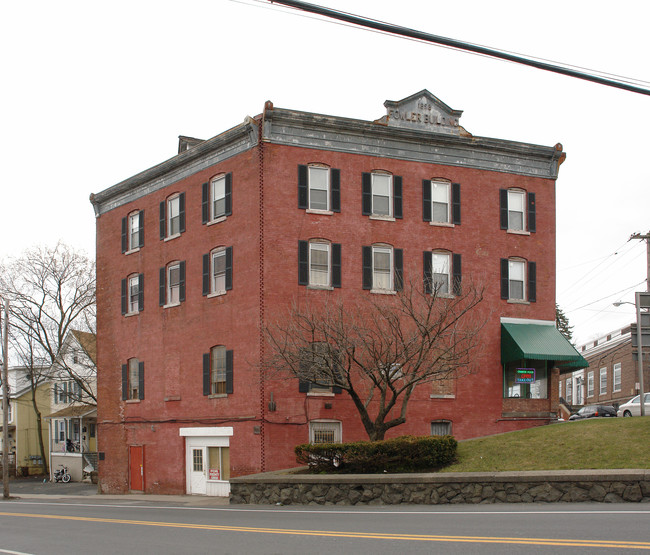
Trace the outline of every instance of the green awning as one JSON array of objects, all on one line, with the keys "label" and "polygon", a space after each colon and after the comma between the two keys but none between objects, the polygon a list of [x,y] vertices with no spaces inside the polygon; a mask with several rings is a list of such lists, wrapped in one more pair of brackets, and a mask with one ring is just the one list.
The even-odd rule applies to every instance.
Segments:
[{"label": "green awning", "polygon": [[554,360],[559,368],[572,368],[576,369],[588,367],[588,363],[562,334],[552,325],[525,323],[527,324],[502,323],[501,352],[502,364],[523,359],[536,360]]}]

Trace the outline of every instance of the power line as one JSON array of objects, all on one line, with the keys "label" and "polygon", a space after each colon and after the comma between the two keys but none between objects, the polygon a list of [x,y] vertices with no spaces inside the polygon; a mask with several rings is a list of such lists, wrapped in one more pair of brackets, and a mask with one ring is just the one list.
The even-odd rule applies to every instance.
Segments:
[{"label": "power line", "polygon": [[365,27],[400,36],[408,37],[426,42],[442,45],[456,49],[471,52],[520,64],[551,72],[633,92],[650,96],[650,89],[643,88],[620,80],[618,81],[583,72],[534,59],[454,39],[443,37],[388,23],[374,20],[364,17],[296,0],[269,0],[270,2],[291,7],[308,12]]}]

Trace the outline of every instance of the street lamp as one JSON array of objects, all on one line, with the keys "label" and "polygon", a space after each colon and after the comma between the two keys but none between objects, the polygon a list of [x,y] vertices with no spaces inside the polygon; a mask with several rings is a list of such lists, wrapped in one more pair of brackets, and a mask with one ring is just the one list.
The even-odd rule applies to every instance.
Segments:
[{"label": "street lamp", "polygon": [[650,293],[645,293],[635,292],[635,303],[619,301],[612,304],[617,307],[623,304],[630,304],[635,306],[637,319],[637,338],[638,354],[637,358],[638,362],[638,374],[640,394],[639,398],[640,404],[640,415],[645,416],[644,376],[643,373],[643,355],[642,328],[641,305],[643,304],[644,308],[649,307]]}]

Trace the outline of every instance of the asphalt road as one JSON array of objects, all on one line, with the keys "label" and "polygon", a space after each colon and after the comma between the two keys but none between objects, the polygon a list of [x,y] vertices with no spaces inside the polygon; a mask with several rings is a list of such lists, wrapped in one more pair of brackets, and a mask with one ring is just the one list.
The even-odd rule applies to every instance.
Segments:
[{"label": "asphalt road", "polygon": [[548,504],[340,507],[252,506],[205,505],[206,498],[147,496],[50,495],[25,493],[18,499],[0,501],[0,553],[50,555],[77,553],[200,554],[297,554],[312,553],[372,555],[401,553],[490,554],[566,553],[605,554],[650,551],[650,504]]}]

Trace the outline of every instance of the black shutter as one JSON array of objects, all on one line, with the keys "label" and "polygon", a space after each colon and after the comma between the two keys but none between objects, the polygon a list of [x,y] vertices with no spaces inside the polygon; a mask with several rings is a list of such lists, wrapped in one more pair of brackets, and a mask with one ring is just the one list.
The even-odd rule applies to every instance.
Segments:
[{"label": "black shutter", "polygon": [[179,229],[180,233],[185,232],[185,193],[181,193],[179,196]]},{"label": "black shutter", "polygon": [[226,350],[226,394],[233,394],[233,375],[234,355],[233,350]]},{"label": "black shutter", "polygon": [[210,395],[210,353],[203,353],[203,370],[202,374],[203,382],[203,395]]},{"label": "black shutter", "polygon": [[501,270],[500,274],[501,286],[501,299],[509,299],[509,263],[508,259],[502,258],[500,261]]},{"label": "black shutter", "polygon": [[331,211],[339,213],[341,211],[340,190],[340,169],[331,169],[330,172],[330,207]]},{"label": "black shutter", "polygon": [[536,302],[536,262],[528,262],[528,302]]},{"label": "black shutter", "polygon": [[403,215],[402,202],[402,176],[393,176],[393,214],[394,218],[398,219],[402,219]]},{"label": "black shutter", "polygon": [[429,251],[423,251],[423,286],[425,294],[431,294],[433,291],[433,278],[432,257],[432,253]]},{"label": "black shutter", "polygon": [[121,282],[121,314],[123,315],[127,313],[127,279],[122,279]]},{"label": "black shutter", "polygon": [[308,209],[308,167],[305,165],[298,165],[298,208],[303,209]]},{"label": "black shutter", "polygon": [[303,380],[299,380],[299,392],[302,393],[308,393],[310,388],[310,382],[308,381]]},{"label": "black shutter", "polygon": [[233,247],[227,247],[225,256],[226,258],[226,266],[225,273],[226,271],[225,280],[225,290],[232,290],[233,286]]},{"label": "black shutter", "polygon": [[309,252],[309,245],[307,241],[299,241],[298,250],[298,285],[308,285],[309,279],[309,270],[308,266]]},{"label": "black shutter", "polygon": [[[336,352],[331,354],[335,358],[334,363],[335,364],[334,369],[334,376],[336,380],[342,380],[343,376],[343,370],[340,353]],[[334,394],[338,394],[342,393],[342,389],[340,386],[332,384],[332,391]]]},{"label": "black shutter", "polygon": [[185,261],[181,261],[179,265],[179,301],[184,303],[185,299],[185,265],[186,267]]},{"label": "black shutter", "polygon": [[122,400],[127,400],[128,396],[128,367],[125,363],[122,366]]},{"label": "black shutter", "polygon": [[454,295],[462,295],[462,259],[461,254],[454,253],[452,256],[452,291]]},{"label": "black shutter", "polygon": [[456,225],[461,225],[461,187],[459,183],[452,183],[452,223]]},{"label": "black shutter", "polygon": [[144,398],[144,362],[138,362],[138,398],[143,401]]},{"label": "black shutter", "polygon": [[372,247],[368,246],[362,246],[362,267],[363,275],[362,279],[363,283],[363,290],[371,290],[373,283],[372,260]]},{"label": "black shutter", "polygon": [[159,306],[164,306],[166,297],[166,267],[161,267],[159,271]]},{"label": "black shutter", "polygon": [[166,235],[166,201],[160,202],[159,217],[159,225],[160,239],[163,240]]},{"label": "black shutter", "polygon": [[227,173],[225,179],[225,215],[228,216],[232,215],[232,173]]},{"label": "black shutter", "polygon": [[423,202],[423,221],[432,222],[431,184],[431,180],[422,180]]},{"label": "black shutter", "polygon": [[528,193],[528,232],[536,232],[536,212],[535,193]]},{"label": "black shutter", "polygon": [[332,287],[337,288],[341,288],[341,244],[332,243],[331,247],[332,275]]},{"label": "black shutter", "polygon": [[125,217],[126,218],[122,218],[121,227],[121,252],[124,253],[128,250],[127,231],[127,218]]},{"label": "black shutter", "polygon": [[143,247],[144,245],[144,210],[139,211],[139,220],[138,224],[139,232],[138,234],[139,238],[139,242],[138,247]]},{"label": "black shutter", "polygon": [[142,273],[138,275],[138,283],[139,281],[138,290],[138,310],[141,311],[144,309],[144,274]]},{"label": "black shutter", "polygon": [[403,249],[393,249],[394,261],[394,289],[397,291],[402,291],[403,287],[404,280],[403,269]]},{"label": "black shutter", "polygon": [[500,228],[508,230],[508,193],[507,189],[500,189],[499,193],[500,205]]},{"label": "black shutter", "polygon": [[372,212],[372,198],[371,173],[362,173],[362,215],[370,215]]},{"label": "black shutter", "polygon": [[210,275],[209,277],[210,269],[210,254],[204,254],[202,258],[202,295],[205,296],[210,293]]},{"label": "black shutter", "polygon": [[206,224],[209,220],[209,183],[207,182],[202,184],[202,202],[201,206],[202,212],[202,224]]}]

